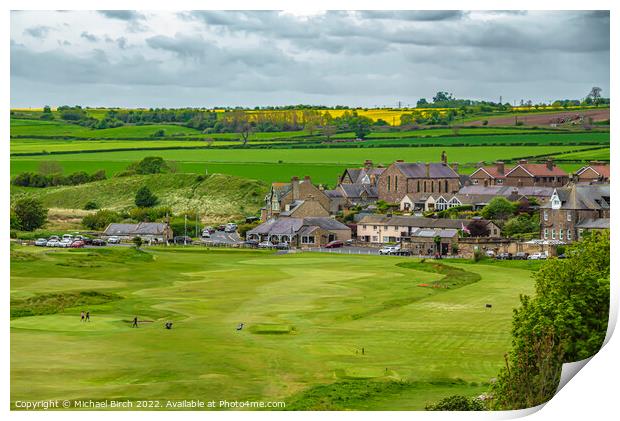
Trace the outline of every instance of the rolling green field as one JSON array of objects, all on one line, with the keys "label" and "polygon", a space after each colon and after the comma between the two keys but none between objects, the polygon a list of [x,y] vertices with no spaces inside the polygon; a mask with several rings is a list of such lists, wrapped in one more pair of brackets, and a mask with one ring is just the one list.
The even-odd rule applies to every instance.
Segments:
[{"label": "rolling green field", "polygon": [[557,159],[568,160],[581,160],[585,161],[592,160],[601,160],[610,161],[610,148],[600,148],[602,149],[591,150],[578,152],[574,152],[557,155]]},{"label": "rolling green field", "polygon": [[[81,399],[158,400],[171,399],[285,401],[288,409],[423,409],[425,404],[453,394],[479,395],[503,365],[503,354],[509,349],[512,309],[519,304],[519,294],[534,292],[530,270],[504,266],[500,272],[493,265],[450,263],[442,273],[439,266],[396,257],[304,253],[280,255],[260,251],[180,249],[148,249],[144,253],[128,247],[65,251],[13,246],[11,252],[11,400]],[[80,323],[79,311],[90,310],[92,322]],[[143,322],[138,329],[131,329],[130,322],[135,315]],[[172,331],[162,328],[165,321],[175,322]],[[420,287],[420,283],[444,286],[440,288]],[[238,323],[245,323],[245,329],[236,331]]]},{"label": "rolling green field", "polygon": [[44,205],[50,208],[73,209],[82,209],[88,201],[96,202],[102,208],[120,210],[133,207],[136,193],[140,187],[147,186],[159,199],[159,205],[170,207],[173,213],[179,213],[190,210],[199,212],[201,216],[211,221],[215,220],[225,222],[232,218],[240,218],[255,214],[264,203],[264,196],[267,191],[267,184],[259,181],[220,174],[214,174],[198,178],[196,174],[184,174],[158,174],[143,176],[116,177],[101,181],[73,186],[63,186],[44,188],[11,186],[11,200],[26,196],[39,198]]}]

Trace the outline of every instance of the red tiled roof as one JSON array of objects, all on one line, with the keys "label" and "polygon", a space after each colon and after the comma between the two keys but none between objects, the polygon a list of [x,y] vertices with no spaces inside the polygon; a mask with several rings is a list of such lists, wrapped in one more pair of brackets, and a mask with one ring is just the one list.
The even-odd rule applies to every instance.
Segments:
[{"label": "red tiled roof", "polygon": [[488,166],[479,168],[483,170],[487,173],[494,178],[504,178],[505,176],[512,168],[506,166],[502,175],[498,171],[497,166]]},{"label": "red tiled roof", "polygon": [[610,176],[610,166],[608,165],[591,165],[580,168],[577,172],[577,175],[579,175],[583,172],[588,168],[590,168],[597,172],[600,176],[607,178],[611,177]]},{"label": "red tiled roof", "polygon": [[526,171],[533,176],[544,177],[565,177],[569,175],[566,172],[557,166],[553,166],[550,170],[547,164],[539,164],[527,163],[525,164],[519,164],[509,171],[507,171],[507,174],[512,171],[519,167],[523,168]]}]

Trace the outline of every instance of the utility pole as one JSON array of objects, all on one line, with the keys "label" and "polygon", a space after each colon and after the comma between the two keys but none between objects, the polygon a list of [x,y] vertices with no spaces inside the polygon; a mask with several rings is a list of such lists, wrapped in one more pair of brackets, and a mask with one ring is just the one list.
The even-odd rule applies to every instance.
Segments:
[{"label": "utility pole", "polygon": [[198,237],[199,237],[198,232],[198,212],[196,212],[195,219],[196,217],[195,222],[195,236]]},{"label": "utility pole", "polygon": [[184,239],[184,245],[186,245],[187,241],[187,214],[185,214],[184,221],[184,232],[185,230]]},{"label": "utility pole", "polygon": [[500,94],[499,101],[500,106],[502,103],[502,97]]}]

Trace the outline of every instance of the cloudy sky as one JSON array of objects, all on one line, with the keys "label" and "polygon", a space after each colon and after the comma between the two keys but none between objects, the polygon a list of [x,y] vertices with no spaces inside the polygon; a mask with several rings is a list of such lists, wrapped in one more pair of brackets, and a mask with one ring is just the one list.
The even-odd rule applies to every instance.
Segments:
[{"label": "cloudy sky", "polygon": [[445,11],[388,11],[330,12],[306,14],[264,11],[245,12],[197,11],[179,12],[143,11],[14,11],[11,15],[11,107],[73,104],[96,106],[154,107],[310,104],[371,106],[414,104],[421,97],[431,98],[436,91],[445,90],[460,98],[513,101],[529,100],[536,102],[564,98],[583,98],[593,86],[600,86],[605,96],[609,95],[610,41],[609,12],[473,12]]}]

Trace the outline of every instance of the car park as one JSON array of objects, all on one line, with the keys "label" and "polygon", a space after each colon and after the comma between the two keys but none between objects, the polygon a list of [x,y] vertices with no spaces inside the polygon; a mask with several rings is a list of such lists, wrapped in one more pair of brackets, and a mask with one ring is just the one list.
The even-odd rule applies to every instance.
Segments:
[{"label": "car park", "polygon": [[260,248],[270,248],[274,247],[274,244],[269,241],[263,241],[258,244],[259,249]]},{"label": "car park", "polygon": [[34,246],[46,246],[48,241],[48,240],[44,238],[40,238],[36,240],[34,244],[36,245]]},{"label": "car park", "polygon": [[120,244],[121,241],[119,237],[115,236],[112,236],[108,238],[107,242],[110,244]]},{"label": "car park", "polygon": [[338,248],[343,247],[344,243],[342,241],[336,240],[328,243],[323,247],[328,248]]},{"label": "car park", "polygon": [[382,255],[389,255],[394,253],[400,250],[400,246],[398,245],[395,245],[391,246],[385,246],[379,250],[379,254]]},{"label": "car park", "polygon": [[66,248],[70,247],[73,241],[67,238],[63,238],[63,240],[62,240],[56,244],[56,247]]},{"label": "car park", "polygon": [[530,260],[545,260],[547,257],[545,253],[539,252],[538,253],[534,253],[528,256],[527,259]]}]

